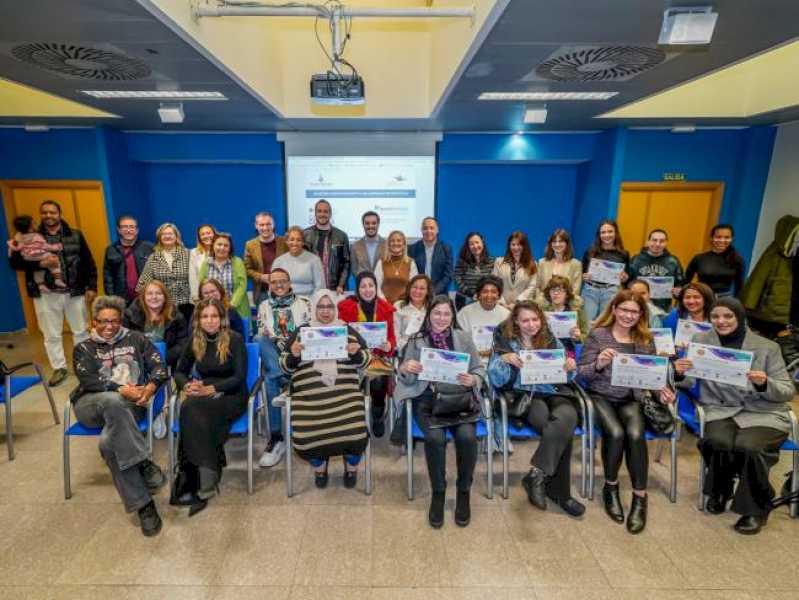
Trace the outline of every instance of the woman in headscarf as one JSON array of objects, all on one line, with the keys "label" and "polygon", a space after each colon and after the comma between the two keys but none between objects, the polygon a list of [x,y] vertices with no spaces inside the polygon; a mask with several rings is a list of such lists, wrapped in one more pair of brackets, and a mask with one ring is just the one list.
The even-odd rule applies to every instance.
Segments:
[{"label": "woman in headscarf", "polygon": [[[728,501],[732,498],[732,511],[742,515],[733,527],[739,534],[756,535],[766,524],[774,491],[769,481],[769,471],[778,461],[780,447],[791,431],[788,402],[794,397],[794,388],[777,344],[751,331],[747,326],[745,308],[734,297],[724,297],[717,300],[710,312],[710,319],[713,329],[695,336],[694,342],[722,347],[731,351],[740,350],[753,352],[753,357],[745,387],[701,379],[699,400],[705,411],[705,433],[698,443],[707,470],[704,482],[704,494],[708,496],[706,508],[710,514],[721,514],[726,510]],[[694,366],[686,357],[675,361],[676,377],[682,387],[691,387],[695,382],[684,374]],[[733,492],[736,476],[739,485]]]},{"label": "woman in headscarf", "polygon": [[370,353],[364,341],[356,331],[348,326],[347,358],[302,360],[302,331],[308,327],[323,327],[346,326],[338,317],[335,291],[320,289],[311,296],[311,315],[309,324],[298,327],[289,337],[280,358],[280,366],[291,377],[290,390],[292,406],[291,422],[292,434],[290,442],[301,458],[309,461],[315,470],[315,486],[325,488],[328,483],[328,463],[331,456],[343,456],[345,470],[343,479],[345,487],[354,488],[357,482],[357,468],[368,441],[368,434],[365,417],[364,398],[359,385],[359,371],[369,363]]}]

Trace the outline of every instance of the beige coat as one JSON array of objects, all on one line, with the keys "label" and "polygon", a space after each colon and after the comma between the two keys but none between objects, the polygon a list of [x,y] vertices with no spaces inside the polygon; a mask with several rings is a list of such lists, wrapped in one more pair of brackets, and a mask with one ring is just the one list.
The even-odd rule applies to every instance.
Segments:
[{"label": "beige coat", "polygon": [[537,286],[537,274],[530,274],[524,269],[517,270],[515,283],[511,283],[511,265],[505,262],[503,257],[498,257],[495,261],[492,274],[501,279],[503,284],[502,303],[507,306],[514,304],[519,299],[535,299]]}]

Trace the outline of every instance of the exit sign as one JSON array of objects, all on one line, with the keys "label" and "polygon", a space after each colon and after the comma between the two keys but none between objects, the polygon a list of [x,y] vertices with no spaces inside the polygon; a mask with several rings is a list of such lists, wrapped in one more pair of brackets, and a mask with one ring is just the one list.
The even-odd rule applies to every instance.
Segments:
[{"label": "exit sign", "polygon": [[685,181],[686,178],[684,173],[663,173],[663,181]]}]

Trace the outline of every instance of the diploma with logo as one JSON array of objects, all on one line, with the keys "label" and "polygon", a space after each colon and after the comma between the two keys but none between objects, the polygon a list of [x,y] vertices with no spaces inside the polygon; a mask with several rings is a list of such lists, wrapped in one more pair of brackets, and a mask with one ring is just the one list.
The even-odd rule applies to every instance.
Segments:
[{"label": "diploma with logo", "polygon": [[523,365],[520,373],[522,385],[567,383],[567,374],[565,368],[566,355],[564,349],[548,349],[544,350],[522,350],[518,353]]},{"label": "diploma with logo", "polygon": [[651,355],[627,354],[617,354],[613,359],[611,385],[621,387],[655,390],[660,390],[666,386],[669,361],[667,357]]},{"label": "diploma with logo", "polygon": [[368,348],[380,348],[387,342],[387,323],[383,321],[376,322],[354,322],[350,324],[361,336],[366,343]]},{"label": "diploma with logo", "polygon": [[346,347],[348,341],[347,326],[333,326],[331,327],[306,327],[300,330],[300,340],[303,348],[300,358],[304,361],[323,359],[342,359],[348,356]]},{"label": "diploma with logo", "polygon": [[573,311],[561,311],[559,312],[546,312],[545,315],[550,329],[554,337],[559,339],[571,337],[571,330],[577,326],[577,312]]},{"label": "diploma with logo", "polygon": [[748,387],[747,373],[751,370],[753,352],[696,343],[692,342],[688,346],[686,358],[692,362],[693,367],[685,372],[686,376],[729,384],[735,386],[744,388]]},{"label": "diploma with logo", "polygon": [[653,336],[656,352],[658,354],[664,354],[671,356],[676,353],[675,344],[673,338],[671,328],[654,328],[650,330]]},{"label": "diploma with logo", "polygon": [[674,342],[676,346],[687,346],[692,340],[695,335],[708,331],[713,327],[709,322],[700,322],[689,320],[679,319],[676,330]]},{"label": "diploma with logo", "polygon": [[618,262],[592,258],[589,265],[589,273],[592,277],[591,282],[619,285],[621,274],[624,271],[625,265]]},{"label": "diploma with logo", "polygon": [[496,326],[485,325],[477,326],[472,326],[472,337],[478,352],[482,355],[490,352],[493,344],[493,337]]},{"label": "diploma with logo", "polygon": [[430,348],[422,348],[420,358],[423,369],[418,378],[421,380],[426,381],[457,384],[457,375],[468,372],[470,361],[470,355],[466,353]]},{"label": "diploma with logo", "polygon": [[674,277],[658,276],[640,277],[649,284],[650,292],[650,298],[655,299],[672,299],[672,290],[674,287]]}]

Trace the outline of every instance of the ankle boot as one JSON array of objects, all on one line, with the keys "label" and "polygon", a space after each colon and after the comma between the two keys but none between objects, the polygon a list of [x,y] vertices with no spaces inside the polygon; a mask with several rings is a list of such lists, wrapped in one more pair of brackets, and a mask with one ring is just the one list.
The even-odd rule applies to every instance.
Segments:
[{"label": "ankle boot", "polygon": [[640,496],[636,494],[633,494],[630,512],[628,516],[626,526],[629,533],[633,534],[637,534],[643,531],[646,525],[647,515],[647,496]]},{"label": "ankle boot", "polygon": [[465,527],[470,523],[470,491],[458,491],[456,497],[455,520],[456,526]]},{"label": "ankle boot", "polygon": [[444,522],[444,514],[445,492],[433,492],[428,517],[430,526],[436,529],[441,528]]},{"label": "ankle boot", "polygon": [[547,510],[546,483],[546,477],[544,471],[533,466],[528,473],[522,480],[522,485],[527,493],[529,502],[541,510]]},{"label": "ankle boot", "polygon": [[624,522],[624,510],[619,497],[619,488],[618,484],[610,485],[612,484],[605,483],[602,490],[602,497],[605,511],[610,518],[615,522],[620,524]]}]

